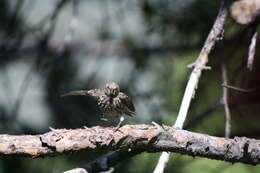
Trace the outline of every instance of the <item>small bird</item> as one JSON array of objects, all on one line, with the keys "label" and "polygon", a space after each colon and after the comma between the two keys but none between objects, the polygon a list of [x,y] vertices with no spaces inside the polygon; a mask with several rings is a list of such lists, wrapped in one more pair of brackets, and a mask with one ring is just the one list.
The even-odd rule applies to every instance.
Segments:
[{"label": "small bird", "polygon": [[125,114],[131,116],[135,115],[135,108],[131,99],[131,98],[122,92],[120,92],[118,84],[114,82],[110,82],[105,85],[105,88],[98,89],[84,90],[71,91],[71,92],[61,95],[61,97],[75,95],[81,95],[86,96],[88,95],[97,98],[97,103],[100,108],[105,114],[116,117],[120,117],[120,120],[118,124],[115,129],[116,132],[119,128],[120,128],[122,123],[124,120],[123,114]]}]

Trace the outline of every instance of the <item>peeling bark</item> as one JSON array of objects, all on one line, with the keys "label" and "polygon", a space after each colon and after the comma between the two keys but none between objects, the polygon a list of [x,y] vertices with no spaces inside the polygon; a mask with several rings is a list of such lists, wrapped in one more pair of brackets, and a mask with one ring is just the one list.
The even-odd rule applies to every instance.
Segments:
[{"label": "peeling bark", "polygon": [[50,132],[40,135],[8,135],[6,134],[0,135],[0,153],[6,155],[21,155],[35,157],[39,157],[47,155],[55,155],[64,153],[69,151],[90,150],[106,150],[129,149],[140,150],[148,152],[156,152],[167,151],[190,155],[193,156],[199,156],[214,159],[228,161],[234,163],[239,162],[256,165],[260,163],[260,140],[251,139],[244,137],[236,137],[233,139],[229,139],[191,132],[170,127],[167,127],[163,130],[151,125],[125,125],[115,132],[113,127],[102,127],[98,126],[90,128],[78,129],[54,129]]}]

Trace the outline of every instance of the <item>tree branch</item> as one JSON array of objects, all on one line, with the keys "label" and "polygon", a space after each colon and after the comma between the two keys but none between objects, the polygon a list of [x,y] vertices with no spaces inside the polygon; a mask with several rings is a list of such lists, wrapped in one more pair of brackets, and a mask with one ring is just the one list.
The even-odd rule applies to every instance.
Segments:
[{"label": "tree branch", "polygon": [[[151,125],[125,125],[118,131],[114,133],[114,128],[108,127],[102,127],[98,126],[90,128],[80,129],[56,129],[44,134],[38,135],[8,135],[6,134],[0,135],[0,153],[6,155],[19,155],[30,156],[34,158],[42,156],[62,154],[70,151],[89,150],[108,150],[127,149],[129,152],[134,151],[158,152],[165,151],[174,152],[194,156],[199,156],[219,160],[224,160],[234,163],[239,162],[256,165],[260,163],[260,140],[251,139],[243,137],[242,138],[236,137],[233,139],[228,139],[201,134],[178,129],[170,127],[165,127],[165,130],[163,130]],[[108,167],[112,166],[114,162],[110,160]]]},{"label": "tree branch", "polygon": [[[225,87],[223,87],[223,96],[222,100],[224,105],[225,115],[225,137],[228,138],[230,137],[231,127],[231,119],[229,106],[228,95],[228,89]],[[228,82],[227,67],[225,63],[226,62],[222,62],[221,68],[222,74],[223,84],[226,85],[228,84]]]},{"label": "tree branch", "polygon": [[[130,159],[129,158],[141,153],[144,150],[131,150],[130,152],[126,149],[119,149],[119,150],[111,152],[105,155],[100,156],[99,158],[94,161],[87,164],[81,168],[75,168],[71,170],[62,173],[87,173],[92,171],[93,172],[97,171],[96,172],[100,171],[101,168],[103,170],[101,171],[106,171],[110,169],[112,167],[116,165],[126,159]],[[206,109],[200,113],[199,114],[195,114],[190,121],[188,121],[186,125],[185,124],[184,129],[190,128],[192,127],[210,114],[216,110],[223,107],[223,103],[216,103],[216,104]],[[105,169],[102,163],[105,163],[102,161],[107,161],[105,160],[109,160],[113,161],[113,164],[109,164],[112,163],[108,161],[105,167]],[[94,166],[95,164],[95,168]]]},{"label": "tree branch", "polygon": [[247,68],[252,71],[253,67],[253,63],[255,55],[256,49],[257,36],[258,34],[257,29],[257,25],[255,25],[253,29],[253,35],[251,39],[251,42],[249,48],[248,55]]},{"label": "tree branch", "polygon": [[[210,69],[211,68],[206,66],[206,65],[208,61],[208,57],[211,51],[214,47],[217,42],[223,38],[224,30],[224,25],[225,21],[228,11],[228,0],[222,0],[218,14],[213,26],[207,37],[207,38],[204,44],[196,61],[187,67],[194,67],[194,68],[189,78],[184,94],[179,111],[177,118],[175,122],[174,127],[181,128],[183,128],[183,125],[186,118],[191,101],[191,99],[195,96],[196,88],[197,90],[199,80],[202,73],[202,70],[206,69]],[[163,173],[170,156],[170,153],[163,152],[161,155],[154,171],[154,173]]]}]

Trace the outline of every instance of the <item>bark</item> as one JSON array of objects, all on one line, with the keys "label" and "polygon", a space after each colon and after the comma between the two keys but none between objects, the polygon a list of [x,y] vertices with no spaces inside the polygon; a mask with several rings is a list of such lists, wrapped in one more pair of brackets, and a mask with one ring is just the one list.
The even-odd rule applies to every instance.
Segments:
[{"label": "bark", "polygon": [[6,134],[0,135],[0,153],[4,155],[21,155],[35,157],[62,154],[68,152],[83,150],[115,150],[119,149],[136,150],[150,152],[157,152],[166,151],[179,153],[194,156],[199,156],[214,159],[228,161],[234,163],[239,162],[256,165],[260,163],[260,140],[245,138],[247,137],[236,137],[233,139],[229,139],[191,132],[170,127],[165,127],[165,129],[159,128],[157,126],[147,125],[126,125],[120,128],[118,131],[114,132],[114,128],[108,127],[102,127],[98,126],[90,128],[76,129],[54,129],[47,133],[39,135],[8,135]]}]

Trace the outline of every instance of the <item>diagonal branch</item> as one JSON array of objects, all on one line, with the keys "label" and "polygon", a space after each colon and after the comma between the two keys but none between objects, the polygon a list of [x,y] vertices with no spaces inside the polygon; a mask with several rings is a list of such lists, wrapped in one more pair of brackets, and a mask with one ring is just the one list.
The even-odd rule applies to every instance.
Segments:
[{"label": "diagonal branch", "polygon": [[225,18],[226,18],[228,5],[227,4],[226,0],[224,0],[221,5],[221,7],[219,11],[219,13],[213,26],[211,31],[210,32],[200,53],[196,61],[192,66],[194,66],[194,68],[190,76],[184,95],[178,116],[174,126],[177,127],[182,128],[184,122],[186,117],[191,100],[194,95],[203,69],[207,69],[206,65],[208,61],[208,57],[211,51],[215,45],[218,40],[222,39],[222,38],[224,30],[223,30]]},{"label": "diagonal branch", "polygon": [[256,48],[257,36],[258,35],[257,30],[257,25],[255,25],[253,29],[253,31],[254,29],[253,34],[249,48],[248,55],[247,68],[252,71],[253,67],[253,63],[255,55]]},{"label": "diagonal branch", "polygon": [[224,84],[222,84],[223,87],[236,91],[243,93],[248,93],[246,94],[258,92],[260,91],[260,88],[256,88],[246,89],[233,86]]},{"label": "diagonal branch", "polygon": [[[239,162],[256,165],[260,163],[260,140],[251,139],[243,137],[242,138],[236,137],[233,139],[229,139],[191,132],[170,127],[165,127],[165,131],[154,126],[141,124],[142,125],[126,125],[121,127],[119,131],[114,132],[114,128],[108,127],[102,127],[98,126],[90,128],[80,129],[52,129],[52,131],[41,135],[8,135],[6,134],[0,135],[0,153],[3,155],[20,155],[36,157],[51,155],[63,154],[67,152],[83,150],[114,150],[123,149],[128,151],[130,156],[134,155],[143,151],[154,153],[164,151],[174,152],[194,156],[199,156],[212,159],[228,161],[234,163]],[[106,160],[107,168],[113,166],[114,162],[113,160]],[[95,166],[98,161],[88,165]],[[90,170],[89,166],[85,166],[86,169]],[[104,161],[102,161],[104,166]],[[98,169],[103,169],[99,167]]]},{"label": "diagonal branch", "polygon": [[[210,69],[206,65],[208,61],[208,56],[218,40],[222,39],[224,30],[223,31],[225,21],[228,11],[228,0],[222,0],[221,3],[218,15],[212,28],[197,59],[195,63],[189,66],[194,68],[191,74],[187,85],[185,91],[181,104],[180,108],[174,127],[181,128],[182,128],[188,112],[192,97],[194,97],[196,88],[197,88],[199,80],[200,77],[203,69]],[[164,152],[160,157],[158,162],[154,171],[154,173],[163,173],[165,167],[169,159],[170,155],[170,153],[168,153]]]}]

